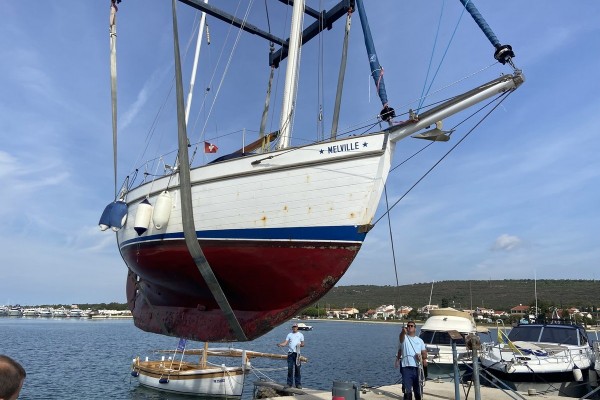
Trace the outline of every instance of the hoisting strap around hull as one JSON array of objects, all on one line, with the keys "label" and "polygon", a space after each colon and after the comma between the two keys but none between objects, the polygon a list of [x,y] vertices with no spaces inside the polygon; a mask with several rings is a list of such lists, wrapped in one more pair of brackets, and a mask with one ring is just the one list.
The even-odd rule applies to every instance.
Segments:
[{"label": "hoisting strap around hull", "polygon": [[176,0],[172,0],[173,28],[177,109],[178,131],[178,147],[180,190],[182,221],[185,240],[188,250],[204,280],[228,322],[232,330],[239,341],[244,341],[248,340],[223,291],[200,247],[196,233],[193,216],[189,160],[185,119],[185,110],[183,98],[183,87],[181,73],[181,66],[178,36],[176,8]]}]

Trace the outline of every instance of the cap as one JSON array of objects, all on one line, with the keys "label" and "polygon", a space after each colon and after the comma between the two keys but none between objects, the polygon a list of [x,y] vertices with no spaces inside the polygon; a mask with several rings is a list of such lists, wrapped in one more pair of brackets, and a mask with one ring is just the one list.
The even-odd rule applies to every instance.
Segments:
[{"label": "cap", "polygon": [[293,323],[292,326],[293,327],[298,327],[298,324],[297,323]]}]

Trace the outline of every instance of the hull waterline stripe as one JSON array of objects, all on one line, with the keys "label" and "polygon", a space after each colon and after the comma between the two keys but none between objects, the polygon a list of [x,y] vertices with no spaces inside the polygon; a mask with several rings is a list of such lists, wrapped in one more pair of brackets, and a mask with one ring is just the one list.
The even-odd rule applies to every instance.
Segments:
[{"label": "hull waterline stripe", "polygon": [[[199,240],[229,240],[252,241],[260,240],[271,241],[335,242],[354,243],[363,243],[366,233],[359,233],[356,226],[348,226],[346,227],[317,227],[295,228],[241,229],[196,231],[196,234]],[[183,232],[172,233],[138,237],[122,242],[120,247],[123,247],[138,243],[145,243],[162,240],[178,240],[183,239]]]}]

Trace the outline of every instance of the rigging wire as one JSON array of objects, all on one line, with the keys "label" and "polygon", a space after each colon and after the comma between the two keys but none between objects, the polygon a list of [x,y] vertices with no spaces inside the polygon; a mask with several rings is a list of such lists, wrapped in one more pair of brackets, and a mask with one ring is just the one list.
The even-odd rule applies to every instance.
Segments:
[{"label": "rigging wire", "polygon": [[268,32],[269,34],[271,33],[270,18],[268,9],[267,0],[264,0],[265,10],[266,17],[267,21]]},{"label": "rigging wire", "polygon": [[[175,84],[175,80],[173,77],[171,84],[162,104],[161,103],[149,127],[144,140],[145,146],[140,151],[130,167],[129,170],[132,175],[136,178],[139,168],[134,167],[137,165],[147,152],[158,126],[159,121],[171,96]],[[192,29],[186,47],[184,54],[184,58],[187,57],[188,52],[191,45],[195,30],[199,22],[199,20]],[[160,146],[157,146],[157,149],[155,153],[154,161],[162,159],[162,156],[158,156]],[[131,179],[128,184],[128,191],[134,184],[136,179]],[[146,94],[146,88],[142,88],[141,94]],[[152,176],[152,174],[145,174],[145,176]],[[148,166],[148,160],[144,165]],[[162,138],[166,135],[163,133]]]},{"label": "rigging wire", "polygon": [[392,206],[385,211],[383,215],[378,218],[371,226],[371,229],[402,200],[430,173],[457,147],[497,108],[501,105],[504,100],[514,91],[514,89],[501,94],[475,112],[470,116],[466,118],[454,127],[458,126],[494,102],[499,101],[489,112],[484,115],[482,119],[478,122],[454,145],[409,188]]},{"label": "rigging wire", "polygon": [[[442,18],[445,6],[445,0],[443,0],[441,6],[439,18],[433,45],[432,48],[427,70],[425,78],[423,84],[421,95],[421,99],[424,99],[428,78],[429,80],[429,75],[432,65],[435,52],[436,46],[438,42],[439,33],[440,31]],[[421,106],[421,101],[417,108],[417,113]]]},{"label": "rigging wire", "polygon": [[[445,50],[440,61],[432,79],[425,93],[427,94],[431,88],[440,69],[447,54],[455,35],[465,11],[465,8],[463,7],[462,11],[458,19],[454,29],[451,35]],[[421,105],[420,103],[419,108],[420,110]]]},{"label": "rigging wire", "polygon": [[[224,82],[225,78],[227,75],[229,68],[243,32],[243,29],[239,29],[234,43],[223,71],[213,99],[213,101],[209,109],[207,118],[206,118],[202,129],[199,135],[199,142],[205,135],[206,130],[208,123],[208,121],[211,115]],[[246,11],[243,18],[243,22],[244,26],[247,21],[250,11],[255,0],[251,0],[248,4]],[[230,25],[230,32],[233,27],[234,26]],[[240,4],[238,3],[238,9]]]},{"label": "rigging wire", "polygon": [[[400,298],[399,284],[397,264],[395,254],[395,250],[393,237],[392,226],[391,222],[390,213],[387,213],[388,225],[391,247],[394,268],[396,283],[396,296],[397,304],[401,305]],[[387,185],[384,185],[384,192],[386,205],[386,209],[390,209],[389,208],[387,189]]]},{"label": "rigging wire", "polygon": [[[224,43],[222,47],[216,62],[212,70],[212,74],[208,82],[205,86],[205,91],[203,100],[201,104],[193,125],[190,131],[194,131],[198,125],[201,115],[206,124],[210,115],[206,110],[207,109],[206,105],[208,101],[208,96],[213,86],[213,82],[216,78],[217,70],[222,58],[225,51],[225,46],[229,39],[230,33],[231,35],[232,28],[230,27],[225,38]],[[203,131],[199,134],[199,140],[195,143],[199,145],[202,141]],[[216,101],[216,96],[213,95],[212,100],[213,105]],[[194,157],[198,149],[198,146],[196,146],[193,153]],[[209,64],[213,64],[211,57]],[[193,162],[193,158],[189,162]],[[209,52],[209,55],[213,54]],[[211,109],[212,112],[212,106]]]}]

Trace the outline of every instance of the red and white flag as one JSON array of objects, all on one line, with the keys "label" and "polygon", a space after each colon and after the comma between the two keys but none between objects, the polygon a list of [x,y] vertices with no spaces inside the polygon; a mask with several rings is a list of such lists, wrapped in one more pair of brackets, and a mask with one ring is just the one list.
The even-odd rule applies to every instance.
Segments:
[{"label": "red and white flag", "polygon": [[204,142],[204,152],[207,153],[216,153],[218,149],[218,147],[217,146],[213,144],[208,142]]}]

